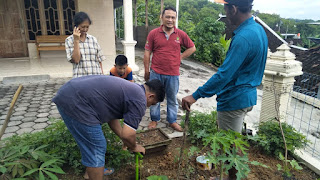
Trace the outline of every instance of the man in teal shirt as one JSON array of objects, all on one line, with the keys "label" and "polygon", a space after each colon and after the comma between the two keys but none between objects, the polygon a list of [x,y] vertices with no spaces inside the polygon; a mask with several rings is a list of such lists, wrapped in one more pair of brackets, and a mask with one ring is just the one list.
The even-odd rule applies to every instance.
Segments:
[{"label": "man in teal shirt", "polygon": [[[238,132],[241,132],[243,121],[246,113],[251,110],[257,101],[257,92],[256,87],[260,85],[262,80],[267,56],[268,46],[268,40],[265,31],[259,24],[255,22],[251,14],[252,4],[253,0],[216,0],[216,2],[223,3],[227,18],[231,23],[237,26],[237,28],[233,33],[231,44],[223,64],[213,76],[202,86],[197,89],[193,94],[183,98],[182,101],[182,107],[187,110],[190,110],[190,106],[200,98],[211,97],[216,94],[217,96],[217,112],[218,110],[217,119],[219,128],[226,130],[231,129]],[[235,171],[231,172],[229,170],[229,179],[236,179]]]}]

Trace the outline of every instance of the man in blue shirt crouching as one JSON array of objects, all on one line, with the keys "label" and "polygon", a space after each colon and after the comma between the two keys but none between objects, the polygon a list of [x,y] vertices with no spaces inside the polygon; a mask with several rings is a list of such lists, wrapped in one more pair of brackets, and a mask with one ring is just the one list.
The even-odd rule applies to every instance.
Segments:
[{"label": "man in blue shirt crouching", "polygon": [[[68,129],[76,141],[81,151],[81,162],[86,168],[86,173],[85,178],[97,180],[102,180],[104,175],[111,174],[114,170],[104,168],[105,162],[105,156],[107,143],[100,124],[107,123],[114,133],[120,137],[126,147],[135,152],[145,153],[145,148],[136,143],[136,131],[142,118],[145,114],[146,108],[163,101],[165,96],[164,85],[158,80],[152,80],[147,82],[143,85],[136,84],[117,77],[100,75],[92,75],[72,79],[60,88],[53,100],[57,107]],[[120,124],[119,119],[124,119],[124,123],[123,128]]]}]

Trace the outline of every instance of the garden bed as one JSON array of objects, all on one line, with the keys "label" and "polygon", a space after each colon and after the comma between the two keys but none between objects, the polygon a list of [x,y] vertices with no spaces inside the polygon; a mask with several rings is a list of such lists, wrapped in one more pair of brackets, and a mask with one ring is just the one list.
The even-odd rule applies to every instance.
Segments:
[{"label": "garden bed", "polygon": [[[178,167],[178,159],[180,151],[178,148],[180,148],[182,143],[182,138],[175,138],[165,151],[144,156],[142,164],[144,166],[140,168],[140,174],[141,179],[146,179],[146,177],[153,175],[166,175],[170,179],[176,179]],[[265,168],[260,166],[256,166],[250,165],[251,172],[249,173],[248,180],[278,180],[282,179],[281,173],[277,169],[277,164],[281,164],[281,161],[272,156],[268,156],[264,154],[257,148],[251,147],[249,150],[249,159],[252,161],[257,161],[263,163],[271,168]],[[215,170],[215,169],[209,171],[199,170],[196,166],[196,162],[195,160],[196,156],[191,156],[189,163],[186,160],[182,166],[184,168],[189,171],[193,169],[195,173],[191,173],[189,177],[185,177],[185,179],[200,180],[207,180],[211,177],[217,176],[219,173],[219,169]],[[135,164],[133,163],[120,169],[112,175],[111,175],[109,179],[116,180],[134,180],[135,174]],[[293,172],[293,176],[292,180],[296,179],[299,180],[314,180],[320,177],[306,167],[303,167],[304,169],[298,172]],[[189,142],[184,149],[188,149],[192,146]],[[187,165],[193,168],[187,169]]]},{"label": "garden bed", "polygon": [[[182,138],[174,138],[168,147],[165,151],[150,154],[144,156],[141,169],[140,167],[140,176],[142,180],[145,180],[147,176],[156,175],[165,175],[169,177],[169,179],[176,179],[178,166],[178,159],[180,151],[178,148],[180,148],[182,143]],[[271,168],[265,168],[260,166],[256,166],[250,165],[251,172],[249,174],[247,178],[249,180],[279,180],[283,179],[280,172],[277,169],[277,164],[281,164],[282,162],[274,157],[263,154],[260,150],[252,146],[249,150],[249,159],[252,161],[258,161],[270,167]],[[196,156],[191,156],[189,163],[185,161],[181,168],[187,169],[188,166],[192,168],[187,170],[189,171],[193,169],[194,172],[189,175],[190,176],[183,179],[198,180],[207,180],[211,177],[217,176],[219,173],[219,169],[215,170],[206,171],[197,169],[195,160]],[[135,180],[135,165],[132,160],[132,163],[124,165],[113,174],[109,176],[109,180]],[[315,180],[319,178],[314,172],[310,170],[306,167],[303,167],[304,169],[298,172],[293,172],[293,176],[292,180]],[[74,179],[81,179],[81,176],[75,176],[70,170],[67,175],[60,176],[61,179],[66,179],[70,180]],[[189,149],[192,145],[188,142],[185,147],[185,149]]]},{"label": "garden bed", "polygon": [[137,142],[139,144],[140,144],[145,147],[146,151],[146,154],[148,154],[165,150],[167,147],[171,142],[171,140],[166,133],[165,133],[159,128],[155,128],[157,129],[154,129],[138,132],[136,136]]}]

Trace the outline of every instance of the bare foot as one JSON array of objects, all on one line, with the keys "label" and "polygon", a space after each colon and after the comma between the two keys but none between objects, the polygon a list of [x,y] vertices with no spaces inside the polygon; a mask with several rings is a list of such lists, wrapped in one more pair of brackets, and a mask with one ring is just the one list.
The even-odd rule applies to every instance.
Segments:
[{"label": "bare foot", "polygon": [[148,129],[153,129],[157,127],[157,121],[153,121],[151,122],[150,122],[149,126],[148,124]]},{"label": "bare foot", "polygon": [[170,128],[171,127],[175,130],[180,132],[184,131],[183,130],[179,124],[175,122],[175,123],[170,124]]}]

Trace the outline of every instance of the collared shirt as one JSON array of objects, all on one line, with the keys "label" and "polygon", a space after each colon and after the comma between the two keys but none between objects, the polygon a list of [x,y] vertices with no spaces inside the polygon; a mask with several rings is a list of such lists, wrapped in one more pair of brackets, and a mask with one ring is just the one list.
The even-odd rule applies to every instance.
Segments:
[{"label": "collared shirt", "polygon": [[217,103],[218,101],[217,110],[220,111],[228,111],[241,109],[256,105],[257,97],[256,87],[260,85],[263,77],[267,55],[268,47],[268,40],[265,32],[263,28],[251,18],[250,18],[245,21],[235,30],[230,47],[227,53],[226,58],[222,66],[218,70],[218,72],[211,77],[204,85],[198,88],[196,92],[193,93],[193,96],[196,100],[205,97],[210,97],[217,94]]},{"label": "collared shirt", "polygon": [[[101,62],[106,59],[103,55],[101,48],[97,41],[97,40],[94,36],[87,34],[84,42],[80,41],[79,42],[80,56],[80,60],[79,64],[73,63],[73,78],[78,77],[90,75],[101,75],[102,73],[100,62]],[[71,63],[74,47],[74,40],[73,35],[72,35],[65,39],[65,44],[67,56],[67,60]]]},{"label": "collared shirt", "polygon": [[113,66],[110,70],[110,75],[113,76],[119,77],[130,81],[133,81],[133,76],[132,69],[129,67],[126,68],[125,74],[124,74],[121,76],[119,75],[116,68],[114,67]]},{"label": "collared shirt", "polygon": [[174,31],[171,35],[167,35],[162,29],[163,25],[151,31],[150,32],[147,38],[146,44],[145,45],[145,49],[153,53],[151,67],[155,72],[159,74],[176,76],[180,75],[179,69],[181,61],[181,45],[188,49],[194,46],[194,44],[187,34],[183,31],[174,27]]},{"label": "collared shirt", "polygon": [[73,79],[69,81],[58,90],[57,94],[52,100],[57,106],[62,108],[67,115],[84,124],[91,125],[106,123],[114,119],[120,119],[124,118],[124,123],[135,130],[137,129],[142,118],[145,114],[145,111],[147,107],[147,103],[144,86],[133,83],[123,79],[112,76],[98,75],[93,75],[91,76],[85,76]]}]

